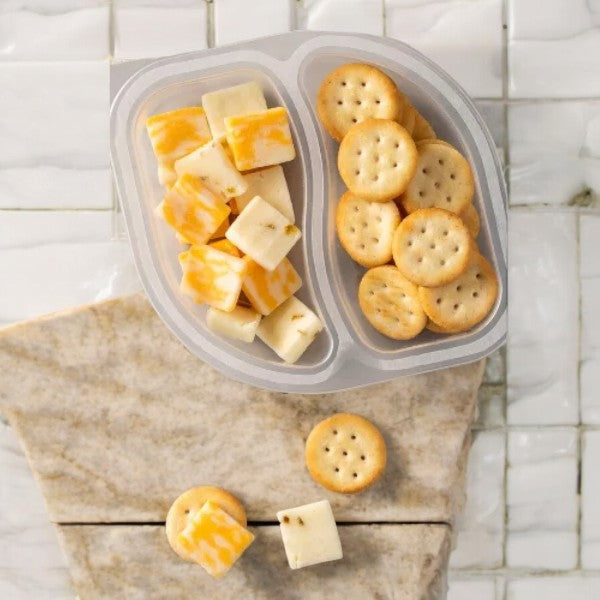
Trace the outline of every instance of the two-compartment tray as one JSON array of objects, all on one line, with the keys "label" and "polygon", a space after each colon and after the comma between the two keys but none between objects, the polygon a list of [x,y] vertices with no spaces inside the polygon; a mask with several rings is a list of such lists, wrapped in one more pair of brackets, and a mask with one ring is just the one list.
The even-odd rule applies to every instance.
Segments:
[{"label": "two-compartment tray", "polygon": [[[111,108],[111,153],[116,182],[139,275],[149,299],[168,327],[191,352],[234,379],[259,387],[287,392],[320,393],[359,387],[407,375],[470,362],[489,354],[504,342],[507,327],[506,244],[507,229],[506,196],[501,167],[490,134],[466,93],[443,71],[412,48],[392,40],[365,35],[295,32],[240,44],[158,60],[137,71],[120,89]],[[464,334],[445,336],[425,331],[412,341],[400,342],[383,337],[369,325],[358,307],[357,287],[364,270],[347,256],[335,237],[335,205],[345,189],[336,169],[337,145],[322,128],[315,113],[316,94],[321,81],[332,68],[347,62],[368,62],[385,70],[431,123],[439,137],[452,143],[467,157],[474,171],[476,187],[473,203],[481,215],[480,249],[499,275],[499,294],[494,308],[484,321]],[[179,293],[180,268],[177,257],[182,248],[167,227],[153,213],[164,192],[156,177],[156,163],[145,127],[146,117],[186,105],[199,105],[202,93],[254,79],[262,86],[269,106],[283,105],[288,109],[298,157],[284,167],[302,237],[289,256],[305,282],[297,296],[320,315],[325,327],[297,364],[285,365],[258,339],[251,345],[217,336],[205,327],[205,308]]]}]

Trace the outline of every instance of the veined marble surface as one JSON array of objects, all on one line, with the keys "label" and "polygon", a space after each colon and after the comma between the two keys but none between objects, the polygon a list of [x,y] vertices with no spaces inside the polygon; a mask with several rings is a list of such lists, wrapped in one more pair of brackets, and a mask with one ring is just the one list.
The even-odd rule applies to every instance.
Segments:
[{"label": "veined marble surface", "polygon": [[[301,28],[386,34],[409,42],[445,67],[475,98],[505,160],[511,195],[510,280],[511,305],[509,346],[488,364],[468,472],[469,497],[452,562],[450,600],[587,600],[600,597],[598,438],[600,431],[600,303],[599,122],[600,88],[600,6],[597,0],[549,0],[542,5],[534,0],[212,0],[6,0],[0,3],[0,278],[0,325],[61,308],[133,291],[139,287],[112,194],[108,155],[108,70],[110,61],[198,49],[224,41]],[[9,428],[2,426],[0,438],[0,597],[22,599],[70,598],[58,548],[27,466]],[[537,466],[559,485],[551,488],[537,473]],[[545,493],[560,493],[560,500],[536,501]],[[579,503],[579,517],[573,519],[573,503]],[[565,547],[553,547],[558,534]]]}]

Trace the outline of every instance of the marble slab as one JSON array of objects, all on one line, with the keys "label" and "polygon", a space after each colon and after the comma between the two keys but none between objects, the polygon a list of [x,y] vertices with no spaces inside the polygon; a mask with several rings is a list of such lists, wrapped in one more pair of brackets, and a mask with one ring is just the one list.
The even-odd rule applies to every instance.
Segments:
[{"label": "marble slab", "polygon": [[[216,484],[229,489],[245,502],[250,520],[272,522],[278,509],[328,497],[339,521],[450,522],[463,503],[464,471],[479,384],[483,373],[483,362],[413,377],[345,393],[307,396],[267,392],[233,382],[192,356],[166,329],[143,296],[139,294],[4,329],[0,334],[0,407],[20,437],[44,493],[51,520],[59,523],[162,522],[172,500],[191,485]],[[357,412],[374,421],[382,431],[388,447],[388,465],[381,482],[358,496],[345,496],[325,491],[310,478],[303,463],[304,442],[311,428],[324,417],[336,411]]]},{"label": "marble slab", "polygon": [[163,528],[156,526],[59,526],[60,536],[69,559],[74,586],[80,598],[87,600],[126,598],[130,600],[162,600],[166,598],[195,598],[273,600],[321,600],[325,598],[336,600],[394,599],[399,600],[432,600],[445,597],[445,567],[450,546],[450,529],[443,525],[388,525],[342,525],[339,529],[344,555],[344,560],[293,571],[288,568],[277,526],[251,527],[257,539],[223,581],[212,580],[199,566],[179,560],[168,546]]}]

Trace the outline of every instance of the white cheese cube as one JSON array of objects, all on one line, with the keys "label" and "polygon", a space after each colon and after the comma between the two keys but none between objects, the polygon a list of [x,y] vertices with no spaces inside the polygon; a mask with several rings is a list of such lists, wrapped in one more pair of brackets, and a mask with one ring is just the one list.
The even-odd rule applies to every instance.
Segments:
[{"label": "white cheese cube", "polygon": [[211,141],[175,162],[175,170],[178,176],[186,174],[193,175],[201,179],[228,198],[232,198],[243,194],[247,188],[247,184],[243,177],[232,163],[222,145],[215,141]]},{"label": "white cheese cube", "polygon": [[335,520],[330,504],[327,500],[317,502],[278,512],[277,516],[290,569],[297,569],[343,558],[343,554]]},{"label": "white cheese cube", "polygon": [[258,337],[273,350],[281,358],[288,363],[294,363],[298,360],[322,329],[323,325],[317,315],[313,312],[303,303],[294,296],[292,296],[267,316],[262,319],[257,331]]},{"label": "white cheese cube", "polygon": [[274,270],[301,236],[300,230],[278,211],[260,197],[256,195],[239,215],[226,232],[226,236],[233,244],[265,269]]},{"label": "white cheese cube", "polygon": [[243,175],[244,179],[248,185],[246,192],[234,200],[237,208],[237,212],[241,212],[254,196],[259,196],[264,200],[270,204],[287,218],[291,223],[295,223],[295,216],[290,194],[283,169],[280,165],[276,165]]},{"label": "white cheese cube", "polygon": [[263,111],[267,109],[267,104],[263,93],[257,82],[251,81],[246,83],[208,93],[202,96],[202,103],[214,140],[224,137],[226,133],[224,122],[225,117],[241,115]]},{"label": "white cheese cube", "polygon": [[251,309],[238,306],[230,312],[227,312],[212,308],[207,311],[206,322],[209,329],[214,332],[230,338],[237,339],[246,342],[253,342],[261,317],[261,315]]}]

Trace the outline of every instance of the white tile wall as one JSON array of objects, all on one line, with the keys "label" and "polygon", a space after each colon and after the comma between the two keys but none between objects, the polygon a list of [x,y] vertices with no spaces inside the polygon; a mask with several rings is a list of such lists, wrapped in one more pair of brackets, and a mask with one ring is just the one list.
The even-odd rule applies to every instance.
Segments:
[{"label": "white tile wall", "polygon": [[576,215],[541,211],[532,212],[516,211],[511,213],[509,227],[509,331],[507,348],[508,424],[575,424],[578,420],[578,301]]},{"label": "white tile wall", "polygon": [[244,0],[215,0],[214,5],[215,31],[215,45],[229,44],[247,39],[282,33],[291,30],[294,22],[295,6],[291,0],[261,0],[260,2]]},{"label": "white tile wall", "polygon": [[506,553],[507,565],[512,568],[525,569],[571,569],[576,567],[578,550],[577,530],[578,512],[577,484],[578,472],[578,451],[577,430],[573,427],[541,430],[513,430],[508,433],[507,504],[508,524]]},{"label": "white tile wall", "polygon": [[504,516],[504,487],[505,441],[504,433],[500,431],[479,431],[474,434],[473,444],[470,451],[467,474],[467,502],[463,513],[457,520],[458,535],[456,548],[451,557],[451,568],[483,569],[501,567],[503,558]]},{"label": "white tile wall", "polygon": [[587,431],[583,433],[582,446],[582,495],[581,548],[581,559],[582,567],[586,569],[600,569],[600,470],[597,465],[600,457],[600,431]]},{"label": "white tile wall", "polygon": [[509,56],[510,66],[509,89],[511,97],[577,97],[600,96],[600,8],[596,0],[544,0],[543,5],[536,0],[508,0],[509,14]]},{"label": "white tile wall", "polygon": [[83,60],[106,59],[109,54],[109,40],[110,6],[109,0],[86,0],[57,1],[24,0],[13,2],[5,0],[0,6],[0,60]]},{"label": "white tile wall", "polygon": [[591,201],[594,197],[600,200],[600,101],[572,101],[554,102],[528,102],[509,105],[510,168],[511,204],[546,204],[555,205]]},{"label": "white tile wall", "polygon": [[435,61],[459,81],[472,96],[483,98],[502,97],[502,0],[449,0],[437,2],[426,0],[386,0],[386,34],[413,46]]},{"label": "white tile wall", "polygon": [[[595,314],[598,310],[598,283],[600,279],[600,263],[598,259],[598,251],[600,244],[600,215],[582,215],[580,222],[580,266],[582,282],[582,339],[580,376],[581,396],[581,416],[583,423],[589,424],[600,425],[600,338],[594,336],[597,332],[597,319]],[[594,296],[589,298],[588,292]],[[593,333],[591,327],[595,327]]]},{"label": "white tile wall", "polygon": [[207,47],[207,3],[203,0],[114,0],[114,13],[115,41],[114,54],[116,59],[132,59],[157,57],[203,49]]},{"label": "white tile wall", "polygon": [[502,600],[502,593],[499,581],[494,577],[465,578],[451,577],[449,583],[449,587],[447,600]]},{"label": "white tile wall", "polygon": [[382,35],[384,26],[383,15],[383,0],[304,0],[298,7],[297,28],[313,30],[330,31],[358,32],[376,35]]},{"label": "white tile wall", "polygon": [[507,600],[595,600],[600,597],[600,577],[592,576],[573,575],[569,576],[523,577],[509,580],[507,587]]}]

